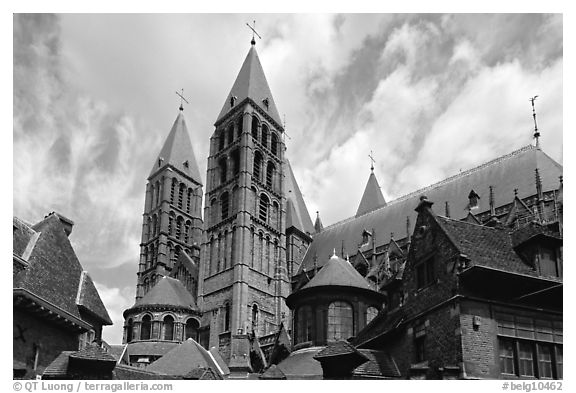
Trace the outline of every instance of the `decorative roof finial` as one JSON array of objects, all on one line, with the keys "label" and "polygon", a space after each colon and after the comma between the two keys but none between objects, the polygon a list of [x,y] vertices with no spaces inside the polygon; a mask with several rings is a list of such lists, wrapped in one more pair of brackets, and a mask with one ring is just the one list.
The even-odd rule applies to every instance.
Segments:
[{"label": "decorative roof finial", "polygon": [[516,198],[518,195],[518,188],[514,188],[514,194]]},{"label": "decorative roof finial", "polygon": [[373,173],[374,169],[374,165],[375,161],[373,157],[373,154],[372,149],[369,155],[368,155],[371,161],[371,170]]},{"label": "decorative roof finial", "polygon": [[535,105],[534,103],[538,95],[537,95],[529,99],[529,100],[531,103],[533,111],[534,126],[534,137],[536,142],[536,146],[538,149],[539,145],[539,140],[540,134],[538,130],[536,118]]},{"label": "decorative roof finial", "polygon": [[262,37],[256,32],[255,27],[255,19],[253,22],[253,26],[250,26],[247,22],[246,24],[252,31],[253,32],[252,36],[251,45],[253,46],[256,44],[255,39],[255,35],[262,39]]},{"label": "decorative roof finial", "polygon": [[333,251],[333,254],[331,258],[337,258],[336,252],[334,247]]},{"label": "decorative roof finial", "polygon": [[185,99],[183,95],[184,90],[182,87],[181,92],[182,93],[176,92],[176,93],[180,98],[181,100],[179,110],[182,111],[183,111],[183,102],[186,102],[188,104],[190,103]]}]

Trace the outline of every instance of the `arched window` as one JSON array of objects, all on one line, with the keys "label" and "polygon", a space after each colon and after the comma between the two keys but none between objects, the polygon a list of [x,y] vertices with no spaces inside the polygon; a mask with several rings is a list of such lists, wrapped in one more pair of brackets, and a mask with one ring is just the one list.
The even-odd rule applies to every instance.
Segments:
[{"label": "arched window", "polygon": [[152,274],[151,279],[151,288],[155,286],[156,282],[157,276],[156,274]]},{"label": "arched window", "polygon": [[259,122],[257,118],[256,117],[252,117],[251,132],[251,134],[254,140],[258,140],[258,128]]},{"label": "arched window", "polygon": [[155,190],[155,186],[153,183],[150,187],[150,206],[153,207],[154,207],[156,202],[155,201],[156,194]]},{"label": "arched window", "polygon": [[225,146],[225,134],[224,130],[221,130],[218,134],[218,142],[219,146],[218,150],[223,150]]},{"label": "arched window", "polygon": [[238,135],[241,135],[243,131],[243,116],[240,116],[238,119],[236,124],[237,124]]},{"label": "arched window", "polygon": [[240,170],[240,153],[239,149],[235,149],[231,154],[232,166],[232,171],[233,175],[238,175]]},{"label": "arched window", "polygon": [[228,158],[224,157],[219,160],[219,166],[220,180],[220,184],[224,184],[227,180],[227,159]]},{"label": "arched window", "polygon": [[226,219],[228,217],[229,209],[229,196],[228,192],[226,192],[221,195],[221,216],[222,220]]},{"label": "arched window", "polygon": [[184,239],[185,243],[188,243],[190,239],[190,236],[191,222],[188,220],[185,225],[185,234]]},{"label": "arched window", "polygon": [[235,138],[234,137],[234,128],[233,124],[230,124],[227,131],[228,133],[228,144],[232,144]]},{"label": "arched window", "polygon": [[154,265],[155,259],[155,248],[154,244],[152,244],[150,245],[150,249],[149,253],[150,255],[149,263],[147,267],[148,268],[152,267]]},{"label": "arched window", "polygon": [[160,182],[157,181],[156,184],[156,205],[160,204],[161,196],[160,190],[161,186]]},{"label": "arched window", "polygon": [[252,329],[254,332],[258,332],[258,322],[259,312],[258,307],[255,303],[252,307]]},{"label": "arched window", "polygon": [[155,237],[157,232],[157,216],[155,215],[153,215],[152,219],[152,223],[153,229],[152,236]]},{"label": "arched window", "polygon": [[169,220],[168,229],[169,236],[173,236],[174,232],[174,224],[175,216],[174,212],[170,212],[169,216]]},{"label": "arched window", "polygon": [[328,334],[327,339],[330,341],[346,340],[353,335],[353,310],[351,305],[345,302],[339,301],[329,304],[328,315]]},{"label": "arched window", "polygon": [[272,132],[271,137],[271,150],[273,155],[278,156],[278,137],[276,133],[274,132]]},{"label": "arched window", "polygon": [[185,186],[182,182],[179,187],[178,202],[178,208],[181,209],[183,208],[183,200],[185,188]]},{"label": "arched window", "polygon": [[254,156],[253,177],[256,181],[261,181],[261,174],[262,160],[263,162],[262,156],[260,152],[256,151]]},{"label": "arched window", "polygon": [[192,197],[193,197],[193,192],[192,188],[188,188],[187,193],[186,211],[188,213],[190,213]]},{"label": "arched window", "polygon": [[174,249],[174,245],[170,242],[168,242],[169,256],[169,266],[172,267],[175,265]]},{"label": "arched window", "polygon": [[226,303],[224,308],[223,323],[223,331],[229,331],[230,329],[230,304],[228,303]]},{"label": "arched window", "polygon": [[367,308],[366,313],[366,325],[367,325],[375,318],[378,313],[378,309],[375,307],[370,306],[370,307]]},{"label": "arched window", "polygon": [[149,340],[151,337],[151,319],[150,315],[145,315],[142,319],[140,335],[140,339],[143,340]]},{"label": "arched window", "polygon": [[174,319],[172,316],[168,315],[164,317],[163,322],[163,327],[164,335],[163,339],[166,340],[173,340],[174,338]]},{"label": "arched window", "polygon": [[126,327],[126,342],[129,343],[132,341],[133,337],[133,321],[130,317],[130,319],[128,319]]},{"label": "arched window", "polygon": [[185,339],[191,338],[195,340],[196,341],[198,341],[198,333],[199,325],[198,321],[192,318],[190,318],[186,321],[185,330]]},{"label": "arched window", "polygon": [[152,218],[150,217],[148,217],[148,221],[147,236],[148,240],[150,240],[152,236],[153,227],[152,222]]},{"label": "arched window", "polygon": [[177,183],[177,181],[174,177],[172,180],[170,195],[170,202],[172,205],[174,204],[175,192],[176,187]]},{"label": "arched window", "polygon": [[218,207],[217,199],[215,198],[213,198],[210,203],[210,211],[211,225],[213,225],[216,223],[217,219],[217,205]]},{"label": "arched window", "polygon": [[177,244],[175,248],[174,255],[175,261],[177,261],[179,257],[182,250],[182,248],[178,245]]},{"label": "arched window", "polygon": [[235,253],[236,235],[236,227],[233,227],[231,233],[231,261],[230,265],[232,265],[234,264],[236,252]]},{"label": "arched window", "polygon": [[272,162],[268,162],[268,163],[266,171],[266,185],[271,188],[273,187],[274,174],[275,168],[274,164]]},{"label": "arched window", "polygon": [[296,343],[300,343],[305,342],[312,340],[312,328],[313,318],[311,306],[307,305],[299,308],[296,315],[296,322],[297,326],[296,328],[297,332],[296,339]]},{"label": "arched window", "polygon": [[262,129],[261,141],[262,145],[266,148],[268,148],[268,127],[264,124],[262,124],[261,131]]},{"label": "arched window", "polygon": [[260,198],[259,207],[259,219],[265,222],[267,221],[269,200],[267,196],[265,194],[261,194]]},{"label": "arched window", "polygon": [[273,206],[272,211],[272,216],[270,222],[272,224],[276,226],[277,227],[279,227],[279,205],[275,200],[272,205]]},{"label": "arched window", "polygon": [[238,186],[235,186],[232,190],[232,204],[231,208],[233,213],[237,213],[238,211],[239,200],[238,202],[239,195],[238,193],[239,189]]},{"label": "arched window", "polygon": [[182,231],[183,218],[180,216],[179,215],[176,221],[176,238],[181,241]]}]

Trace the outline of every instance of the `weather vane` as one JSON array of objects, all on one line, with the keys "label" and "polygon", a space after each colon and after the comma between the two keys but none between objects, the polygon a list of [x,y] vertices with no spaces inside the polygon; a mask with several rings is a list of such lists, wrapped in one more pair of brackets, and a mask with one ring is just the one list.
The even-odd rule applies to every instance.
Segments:
[{"label": "weather vane", "polygon": [[530,103],[531,101],[533,112],[534,126],[534,137],[536,141],[536,147],[539,147],[539,140],[540,134],[538,130],[536,119],[535,105],[534,103],[538,95],[535,96],[529,99]]},{"label": "weather vane", "polygon": [[374,169],[374,167],[375,159],[373,157],[373,153],[371,149],[369,156],[368,154],[369,159],[370,157],[371,163],[371,171],[375,170]]},{"label": "weather vane", "polygon": [[253,26],[250,26],[247,22],[246,24],[252,31],[253,35],[252,36],[251,45],[255,45],[255,35],[262,39],[262,37],[256,32],[255,27],[256,22],[254,19],[253,24]]},{"label": "weather vane", "polygon": [[180,93],[176,91],[176,93],[180,98],[181,100],[179,110],[182,111],[183,111],[183,102],[186,102],[188,105],[189,103],[183,95],[184,89],[182,88]]}]

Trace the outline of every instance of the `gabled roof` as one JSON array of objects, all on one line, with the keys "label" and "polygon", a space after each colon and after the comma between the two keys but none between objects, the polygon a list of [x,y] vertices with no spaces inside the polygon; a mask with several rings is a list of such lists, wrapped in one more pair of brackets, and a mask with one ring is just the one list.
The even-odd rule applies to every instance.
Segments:
[{"label": "gabled roof", "polygon": [[[230,104],[230,97],[236,97],[236,104],[240,103],[246,98],[250,98],[273,119],[279,125],[283,125],[275,103],[256,50],[254,45],[252,45],[247,55],[231,90],[226,99],[219,115],[218,114],[217,122],[226,115],[229,111],[235,109]],[[268,101],[268,109],[263,102],[266,98]]]},{"label": "gabled roof", "polygon": [[147,370],[153,372],[158,372],[171,375],[185,376],[195,369],[200,368],[211,368],[219,373],[220,377],[222,373],[219,366],[210,353],[194,340],[190,338],[185,341],[148,366]]},{"label": "gabled roof", "polygon": [[372,290],[368,283],[351,264],[335,255],[333,255],[330,259],[310,281],[300,289],[302,290],[316,287],[331,286],[353,287],[368,290]]},{"label": "gabled roof", "polygon": [[284,188],[287,199],[286,229],[293,227],[297,229],[303,233],[312,234],[316,231],[310,218],[309,213],[291,167],[290,163],[286,158],[285,163],[285,183]]},{"label": "gabled roof", "polygon": [[[23,243],[28,239],[27,243],[22,254],[27,257],[28,267],[18,275],[15,285],[38,298],[47,304],[55,307],[53,311],[58,313],[60,309],[77,319],[84,320],[80,312],[81,308],[95,316],[104,325],[112,325],[111,320],[91,279],[85,273],[73,249],[64,227],[57,214],[53,213],[46,217],[40,222],[31,227],[19,220],[13,220],[18,223],[18,227],[13,234],[14,241],[18,245],[13,252],[21,252]],[[89,325],[94,324],[89,320],[85,320]]]},{"label": "gabled roof", "polygon": [[324,228],[322,232],[313,235],[313,240],[300,267],[300,271],[313,269],[315,255],[322,264],[331,254],[334,248],[340,249],[343,240],[346,250],[356,250],[360,243],[363,229],[375,230],[376,246],[384,245],[392,231],[398,236],[407,234],[407,217],[411,217],[409,232],[413,232],[416,215],[413,208],[418,205],[419,197],[424,193],[429,199],[440,203],[449,202],[451,214],[455,219],[463,218],[468,212],[467,208],[469,201],[467,196],[471,189],[476,190],[482,198],[478,200],[478,212],[489,211],[489,198],[483,196],[488,194],[490,185],[494,186],[494,201],[496,207],[507,205],[514,194],[514,189],[518,188],[518,196],[522,199],[535,195],[534,170],[538,167],[542,182],[544,192],[558,189],[558,177],[562,174],[563,168],[538,148],[527,146],[516,151],[417,191],[390,202],[385,206],[358,217],[353,217]]},{"label": "gabled roof", "polygon": [[515,196],[513,201],[512,206],[508,214],[504,220],[504,224],[509,226],[514,223],[516,219],[526,217],[533,216],[532,212],[524,202],[517,196]]},{"label": "gabled roof", "polygon": [[142,298],[138,300],[134,307],[155,305],[172,306],[197,310],[197,306],[193,297],[179,280],[171,277],[165,276]]},{"label": "gabled roof", "polygon": [[362,215],[377,209],[386,205],[386,202],[381,191],[377,180],[373,172],[371,172],[367,183],[359,206],[356,213],[355,217],[358,217]]},{"label": "gabled roof", "polygon": [[488,267],[505,271],[534,276],[539,275],[533,268],[524,263],[514,250],[511,237],[508,229],[484,226],[456,220],[440,216],[436,216],[436,220],[460,252],[468,257],[471,265]]},{"label": "gabled roof", "polygon": [[42,374],[43,379],[65,379],[67,376],[69,360],[70,355],[74,353],[74,351],[62,351],[45,369]]},{"label": "gabled roof", "polygon": [[259,376],[259,379],[272,380],[287,380],[286,376],[277,365],[274,364],[268,368],[264,373]]},{"label": "gabled roof", "polygon": [[378,350],[364,349],[358,349],[359,352],[369,360],[354,369],[353,376],[366,377],[400,378],[401,374],[392,356],[387,352]]},{"label": "gabled roof", "polygon": [[359,353],[356,348],[346,341],[337,341],[327,345],[324,349],[317,353],[313,358],[317,360],[321,359],[341,356],[346,355],[350,355],[354,354],[360,357],[365,357]]},{"label": "gabled roof", "polygon": [[77,304],[82,308],[97,316],[112,326],[112,322],[103,303],[100,298],[91,277],[84,270],[82,276],[77,299]]},{"label": "gabled roof", "polygon": [[97,362],[110,364],[111,365],[116,363],[116,359],[111,354],[107,352],[102,348],[96,345],[88,345],[83,349],[73,353],[70,356],[71,359],[76,359],[80,360]]},{"label": "gabled roof", "polygon": [[320,362],[314,359],[314,356],[324,348],[322,347],[310,347],[297,350],[291,353],[288,357],[278,364],[278,367],[287,378],[288,380],[293,379],[322,379],[323,371]]},{"label": "gabled roof", "polygon": [[150,179],[155,173],[166,165],[170,165],[190,177],[196,182],[201,185],[202,183],[198,167],[184,118],[183,111],[180,111],[165,141],[163,146],[154,163],[149,176]]}]

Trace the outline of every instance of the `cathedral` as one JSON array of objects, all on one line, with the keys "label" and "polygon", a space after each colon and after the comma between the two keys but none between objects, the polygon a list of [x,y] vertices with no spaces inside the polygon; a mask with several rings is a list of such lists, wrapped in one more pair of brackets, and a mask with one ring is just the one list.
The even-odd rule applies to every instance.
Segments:
[{"label": "cathedral", "polygon": [[[324,228],[318,214],[313,224],[290,164],[284,140],[284,128],[253,42],[213,127],[205,181],[203,185],[182,107],[156,158],[150,157],[152,167],[147,181],[134,306],[124,311],[123,361],[126,365],[169,373],[170,361],[178,364],[176,353],[201,353],[203,368],[233,378],[289,379],[354,378],[499,378],[503,375],[562,379],[562,168],[535,143],[387,203],[372,168],[355,216]],[[502,289],[489,292],[490,282]]]}]

